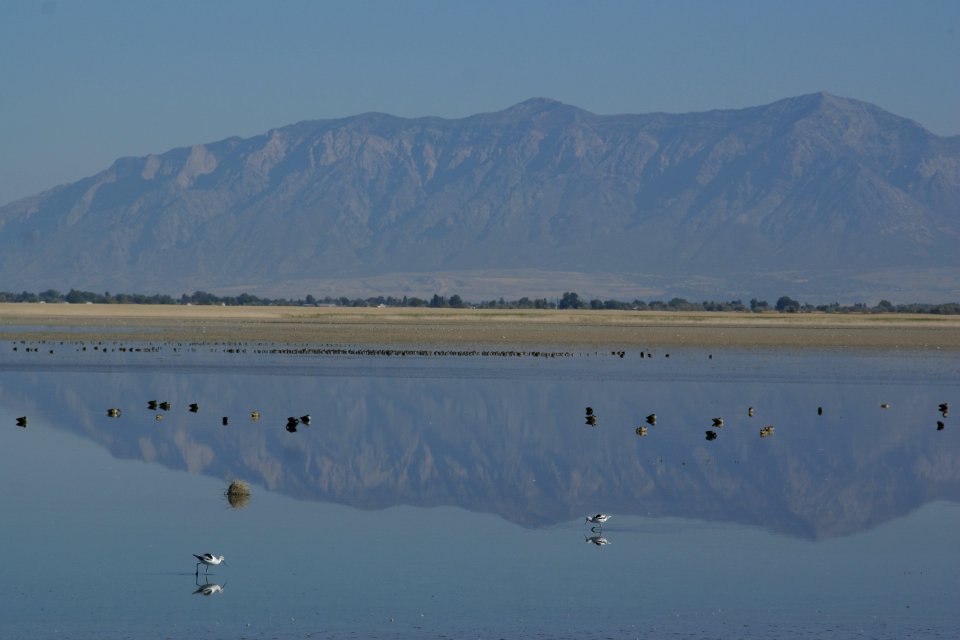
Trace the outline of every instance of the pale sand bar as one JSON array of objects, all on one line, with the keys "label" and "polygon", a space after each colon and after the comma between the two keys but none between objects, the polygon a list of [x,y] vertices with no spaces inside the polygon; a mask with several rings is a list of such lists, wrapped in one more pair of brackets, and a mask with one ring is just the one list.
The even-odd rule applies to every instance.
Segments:
[{"label": "pale sand bar", "polygon": [[0,340],[75,340],[216,342],[327,345],[376,345],[509,348],[530,347],[557,349],[666,347],[833,347],[899,349],[960,349],[960,316],[887,314],[841,315],[817,314],[782,314],[524,310],[510,311],[454,309],[396,308],[250,307],[138,305],[0,304]]}]

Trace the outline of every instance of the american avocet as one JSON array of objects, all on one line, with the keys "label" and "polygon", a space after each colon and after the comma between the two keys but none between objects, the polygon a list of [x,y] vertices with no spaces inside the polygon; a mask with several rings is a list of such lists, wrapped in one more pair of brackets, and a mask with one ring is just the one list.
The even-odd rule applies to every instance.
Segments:
[{"label": "american avocet", "polygon": [[196,570],[195,575],[198,575],[199,571],[199,566],[202,564],[206,566],[206,572],[208,572],[211,565],[216,566],[222,564],[226,565],[224,556],[215,556],[209,553],[201,555],[193,554],[198,561],[196,564]]},{"label": "american avocet", "polygon": [[585,519],[586,522],[602,525],[608,520],[609,520],[611,516],[606,514],[599,513],[593,516],[587,516]]}]

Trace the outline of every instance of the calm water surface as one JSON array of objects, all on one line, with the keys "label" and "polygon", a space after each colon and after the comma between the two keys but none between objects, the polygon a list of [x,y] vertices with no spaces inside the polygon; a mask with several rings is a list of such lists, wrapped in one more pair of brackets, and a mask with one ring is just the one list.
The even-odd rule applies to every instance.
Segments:
[{"label": "calm water surface", "polygon": [[[226,352],[222,347],[154,345],[153,351],[120,351],[117,345],[0,345],[0,540],[4,553],[0,598],[0,638],[360,638],[577,638],[958,637],[960,582],[960,423],[936,409],[951,400],[960,416],[960,353],[734,351],[654,353],[652,358],[590,351],[557,358],[300,356]],[[234,477],[250,482],[254,494],[244,508],[231,508],[222,493]],[[228,564],[195,578],[193,553],[225,554]],[[591,531],[583,516],[601,511],[614,515],[600,533]],[[287,417],[310,413],[312,424],[287,432]],[[725,418],[715,441],[704,439],[713,417]],[[651,412],[658,418],[643,438],[634,431]],[[587,405],[599,416],[596,428],[584,424]],[[172,403],[168,412],[147,409],[153,399]],[[758,437],[765,424],[776,427],[772,438]],[[30,418],[26,430],[14,426],[22,414]]]}]

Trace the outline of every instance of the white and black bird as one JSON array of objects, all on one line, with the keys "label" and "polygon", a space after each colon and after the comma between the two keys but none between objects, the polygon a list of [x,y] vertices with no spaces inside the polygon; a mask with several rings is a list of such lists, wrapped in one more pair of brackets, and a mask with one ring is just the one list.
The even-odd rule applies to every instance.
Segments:
[{"label": "white and black bird", "polygon": [[200,564],[205,565],[207,573],[209,570],[209,566],[217,566],[221,564],[227,565],[226,564],[224,556],[215,556],[209,553],[199,555],[193,554],[198,561],[196,564],[196,570],[195,575],[198,575]]},{"label": "white and black bird", "polygon": [[611,516],[606,514],[599,513],[593,516],[586,516],[585,521],[591,523],[596,524],[602,526],[605,522],[609,520]]}]

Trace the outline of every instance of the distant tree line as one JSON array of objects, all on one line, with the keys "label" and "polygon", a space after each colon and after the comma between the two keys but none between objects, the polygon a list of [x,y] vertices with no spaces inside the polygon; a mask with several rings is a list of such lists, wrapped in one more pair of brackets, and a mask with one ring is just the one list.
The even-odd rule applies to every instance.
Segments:
[{"label": "distant tree line", "polygon": [[772,306],[765,300],[752,299],[746,304],[742,300],[697,302],[675,297],[667,301],[656,300],[648,301],[639,300],[627,301],[594,299],[584,300],[575,292],[566,292],[556,299],[523,297],[509,302],[503,298],[469,303],[456,294],[447,297],[435,294],[429,299],[414,297],[377,296],[364,298],[332,297],[317,298],[310,294],[301,299],[265,298],[245,293],[235,296],[218,296],[208,292],[200,291],[175,297],[163,294],[125,294],[97,293],[72,289],[65,294],[51,288],[39,293],[25,292],[18,293],[0,292],[0,302],[31,302],[85,304],[146,304],[244,306],[292,306],[399,307],[500,309],[569,309],[667,311],[718,311],[752,313],[774,312],[785,313],[908,313],[954,315],[960,314],[960,303],[927,303],[893,304],[885,299],[872,307],[862,303],[841,306],[838,302],[822,305],[802,303],[788,296],[781,296]]}]

